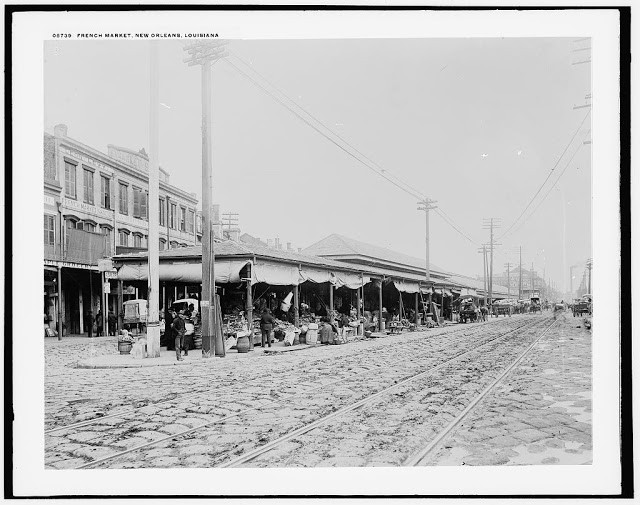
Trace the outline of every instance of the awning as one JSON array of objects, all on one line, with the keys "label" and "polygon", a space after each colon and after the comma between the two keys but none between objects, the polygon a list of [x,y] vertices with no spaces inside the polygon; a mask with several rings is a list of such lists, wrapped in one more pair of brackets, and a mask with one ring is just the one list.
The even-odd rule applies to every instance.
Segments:
[{"label": "awning", "polygon": [[[202,280],[202,265],[199,263],[161,263],[159,266],[159,280],[162,282],[175,282],[201,284]],[[245,260],[216,260],[214,266],[216,284],[236,283],[241,282],[240,271],[251,261]],[[148,281],[148,268],[147,263],[135,264],[126,263],[118,269],[118,280],[127,281]]]},{"label": "awning", "polygon": [[340,273],[335,274],[335,283],[336,287],[346,287],[349,289],[358,289],[364,284],[369,282],[370,278],[366,276],[362,277],[358,274],[338,272]]},{"label": "awning", "polygon": [[299,274],[301,278],[301,282],[308,281],[316,283],[321,283],[330,282],[332,277],[330,272],[326,270],[305,267],[300,270]]},{"label": "awning", "polygon": [[253,265],[253,282],[263,282],[272,285],[298,285],[302,280],[300,276],[300,272],[297,265],[287,265],[259,263]]},{"label": "awning", "polygon": [[421,290],[422,293],[425,294],[433,294],[434,292],[433,288],[429,287],[430,288],[424,287],[422,287]]},{"label": "awning", "polygon": [[461,288],[460,292],[460,296],[463,297],[470,296],[475,297],[479,297],[475,289],[467,288]]},{"label": "awning", "polygon": [[408,293],[417,293],[420,291],[420,287],[419,283],[415,282],[399,280],[393,280],[394,285],[398,291]]}]

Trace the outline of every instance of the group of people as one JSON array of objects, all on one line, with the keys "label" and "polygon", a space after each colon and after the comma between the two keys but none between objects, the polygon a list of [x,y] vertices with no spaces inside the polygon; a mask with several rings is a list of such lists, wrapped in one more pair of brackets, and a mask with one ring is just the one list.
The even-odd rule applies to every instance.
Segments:
[{"label": "group of people", "polygon": [[[84,318],[84,323],[88,333],[89,338],[93,338],[93,328],[95,323],[96,331],[96,336],[104,336],[103,327],[103,316],[100,308],[94,318],[92,311],[87,311]],[[117,317],[112,309],[109,309],[107,316],[107,328],[109,337],[116,334]]]}]

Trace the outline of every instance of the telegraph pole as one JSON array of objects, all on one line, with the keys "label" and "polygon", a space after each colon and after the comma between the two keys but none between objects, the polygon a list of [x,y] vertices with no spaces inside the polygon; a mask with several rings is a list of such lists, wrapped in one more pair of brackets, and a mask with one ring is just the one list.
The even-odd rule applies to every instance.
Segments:
[{"label": "telegraph pole", "polygon": [[508,299],[510,299],[510,264],[508,261],[505,265],[505,266],[507,270],[507,277],[508,283],[507,281],[508,293]]},{"label": "telegraph pole", "polygon": [[227,41],[211,40],[199,40],[187,45],[183,49],[190,55],[182,61],[190,66],[201,65],[202,121],[202,189],[203,193],[202,214],[203,218],[202,259],[202,293],[201,298],[202,320],[202,354],[205,359],[214,355],[225,356],[225,351],[221,333],[216,331],[215,290],[214,241],[212,231],[211,214],[212,208],[212,164],[211,141],[211,71],[213,63],[228,55],[226,48]]},{"label": "telegraph pole", "polygon": [[159,113],[159,80],[158,57],[158,42],[153,40],[150,44],[150,103],[149,136],[149,198],[148,207],[149,211],[148,228],[148,310],[147,333],[147,352],[149,358],[160,358],[159,290],[159,209],[159,123],[158,119]]},{"label": "telegraph pole", "polygon": [[494,228],[499,228],[500,226],[499,222],[502,221],[498,218],[485,218],[483,221],[483,229],[490,229],[490,240],[489,244],[490,250],[489,278],[488,284],[489,294],[489,304],[493,305],[492,304],[493,296],[492,286],[493,278],[493,260],[494,246],[501,245],[494,241]]},{"label": "telegraph pole", "polygon": [[519,252],[519,293],[518,300],[522,300],[522,248],[520,245]]},{"label": "telegraph pole", "polygon": [[592,264],[592,260],[593,259],[589,258],[586,264],[588,272],[588,292],[591,296],[592,294],[592,290],[591,292],[592,287],[591,278]]},{"label": "telegraph pole", "polygon": [[483,254],[483,275],[484,297],[484,306],[487,307],[487,293],[488,289],[487,272],[487,245],[483,244],[482,248],[478,248],[478,252]]},{"label": "telegraph pole", "polygon": [[429,233],[429,211],[436,208],[437,201],[427,198],[418,202],[418,209],[425,212],[426,233],[425,248],[425,276],[427,287],[429,288],[428,301],[428,308],[426,313],[430,312],[432,300],[432,289],[430,273],[430,251],[429,242],[430,238]]}]

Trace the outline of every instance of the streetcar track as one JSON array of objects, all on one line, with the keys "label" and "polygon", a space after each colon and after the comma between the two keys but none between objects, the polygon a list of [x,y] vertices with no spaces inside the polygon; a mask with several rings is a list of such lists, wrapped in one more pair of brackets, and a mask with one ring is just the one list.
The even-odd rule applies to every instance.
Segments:
[{"label": "streetcar track", "polygon": [[489,393],[500,383],[506,378],[509,374],[539,342],[545,335],[555,324],[558,320],[554,320],[518,357],[515,361],[508,366],[495,380],[478,394],[457,417],[453,420],[425,447],[420,451],[407,459],[402,466],[418,466],[467,416],[484,398]]},{"label": "streetcar track", "polygon": [[[139,407],[130,408],[126,410],[77,422],[72,424],[57,426],[44,431],[45,435],[59,431],[76,429],[98,423],[103,420],[110,419],[137,412],[143,408],[148,407],[153,407],[175,401],[176,399],[182,400],[191,399],[200,395],[213,392],[213,389],[208,388],[194,392],[185,394],[180,396],[176,394],[169,398],[156,402],[151,402]],[[473,326],[471,333],[463,333],[464,337],[472,336],[490,322],[487,321]],[[369,368],[365,367],[366,371],[355,374],[350,377],[355,377],[372,371],[379,370],[382,366],[374,366]],[[405,340],[401,345],[404,347],[422,338],[416,334],[413,338]],[[450,335],[468,329],[460,327],[448,332],[432,336]],[[262,381],[262,377],[257,377],[248,381],[245,384]],[[340,379],[324,384],[327,385],[346,379]],[[377,349],[383,350],[384,346]]]},{"label": "streetcar track", "polygon": [[[226,467],[238,464],[244,461],[247,456],[256,452],[252,457],[246,460],[252,459],[267,451],[272,447],[316,427],[337,416],[355,409],[405,384],[424,376],[434,373],[455,361],[489,344],[502,339],[519,330],[526,331],[536,326],[540,320],[527,321],[497,336],[488,339],[482,343],[468,350],[462,352],[433,367],[398,381],[394,385],[372,394],[354,404],[335,411],[317,420],[236,459],[219,466]],[[174,439],[178,439],[193,432],[216,425],[249,412],[258,411],[265,408],[262,404],[227,415],[215,420],[154,440],[145,443],[80,465],[76,469],[82,469],[97,465],[146,448]],[[128,411],[92,419],[71,425],[52,429],[46,433],[63,429],[79,428],[92,424],[97,423],[109,417],[117,417],[127,413],[137,412],[142,406]],[[380,370],[383,366],[376,366],[351,375],[347,378],[342,377],[332,381],[314,387],[303,392],[305,394],[330,385],[348,380]],[[210,391],[208,390],[182,396],[178,399],[191,398]],[[174,396],[173,398],[144,406],[154,406],[176,400]],[[440,334],[437,336],[446,336],[458,333],[456,330]],[[487,323],[474,326],[474,330],[482,330]],[[272,398],[271,401],[281,405],[286,404],[287,400],[277,401]],[[406,345],[422,338],[417,336],[410,341],[402,342]],[[465,336],[473,336],[481,331],[473,331]],[[378,348],[383,351],[384,347]]]},{"label": "streetcar track", "polygon": [[324,424],[328,421],[336,417],[357,409],[364,405],[368,404],[376,399],[420,378],[430,375],[447,366],[466,355],[470,354],[489,344],[507,337],[512,333],[527,326],[523,331],[529,331],[541,322],[536,320],[529,325],[524,325],[507,332],[459,354],[429,369],[414,375],[395,384],[362,399],[352,404],[337,410],[313,422],[299,428],[243,455],[219,465],[218,468],[224,468],[235,467],[252,460],[291,439],[308,432]]}]

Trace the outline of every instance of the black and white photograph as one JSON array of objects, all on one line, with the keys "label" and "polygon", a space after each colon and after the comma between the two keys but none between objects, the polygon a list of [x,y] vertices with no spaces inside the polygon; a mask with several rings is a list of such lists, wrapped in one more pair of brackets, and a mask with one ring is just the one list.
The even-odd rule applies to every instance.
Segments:
[{"label": "black and white photograph", "polygon": [[[620,120],[621,24],[620,9],[339,11],[145,10],[96,12],[78,10],[13,14],[13,261],[24,258],[13,277],[13,402],[16,415],[14,489],[30,496],[119,495],[285,496],[440,495],[615,495],[621,493],[621,335],[626,302],[621,299]],[[22,219],[37,224],[44,215],[44,237],[21,237]],[[35,324],[40,302],[44,327]]]}]

